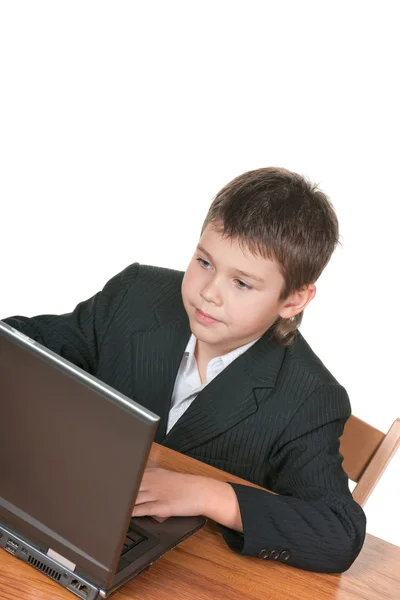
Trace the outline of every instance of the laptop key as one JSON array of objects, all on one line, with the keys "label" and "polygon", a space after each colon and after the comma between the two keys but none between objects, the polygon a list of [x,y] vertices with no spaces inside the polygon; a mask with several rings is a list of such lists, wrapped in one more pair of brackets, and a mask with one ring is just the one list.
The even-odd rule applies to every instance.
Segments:
[{"label": "laptop key", "polygon": [[138,543],[144,539],[144,537],[139,533],[135,531],[131,530],[127,532],[127,539],[128,537],[131,541],[132,539],[131,543]]}]

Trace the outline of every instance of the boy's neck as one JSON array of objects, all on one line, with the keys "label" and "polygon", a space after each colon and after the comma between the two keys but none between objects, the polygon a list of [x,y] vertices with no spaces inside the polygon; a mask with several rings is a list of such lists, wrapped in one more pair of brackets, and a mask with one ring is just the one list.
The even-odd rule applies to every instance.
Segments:
[{"label": "boy's neck", "polygon": [[214,358],[222,355],[213,348],[205,344],[197,339],[195,348],[194,353],[201,382],[203,384],[207,382],[207,367],[209,362]]},{"label": "boy's neck", "polygon": [[236,349],[235,347],[225,349],[207,344],[198,339],[197,338],[194,354],[197,362],[207,365],[212,359],[217,357],[222,356]]},{"label": "boy's neck", "polygon": [[225,355],[231,352],[236,349],[245,345],[251,341],[246,342],[240,346],[229,347],[224,349],[220,347],[214,346],[207,344],[196,338],[196,343],[194,353],[201,381],[201,383],[206,383],[207,379],[206,375],[207,371],[207,367],[210,361],[214,358]]}]

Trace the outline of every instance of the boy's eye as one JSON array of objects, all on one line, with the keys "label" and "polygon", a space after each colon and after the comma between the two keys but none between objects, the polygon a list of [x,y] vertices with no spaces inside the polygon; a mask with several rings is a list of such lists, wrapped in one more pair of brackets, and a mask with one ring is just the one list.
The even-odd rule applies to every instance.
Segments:
[{"label": "boy's eye", "polygon": [[202,266],[206,268],[209,266],[211,266],[209,262],[199,257],[199,258],[196,259],[201,265]]},{"label": "boy's eye", "polygon": [[237,282],[237,287],[239,287],[239,289],[252,289],[252,287],[244,282],[238,279],[234,280]]}]

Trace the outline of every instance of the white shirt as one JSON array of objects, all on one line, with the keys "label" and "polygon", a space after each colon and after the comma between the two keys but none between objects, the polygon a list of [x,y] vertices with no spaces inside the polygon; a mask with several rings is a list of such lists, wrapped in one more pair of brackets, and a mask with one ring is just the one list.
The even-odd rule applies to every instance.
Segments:
[{"label": "white shirt", "polygon": [[232,351],[222,356],[213,358],[207,365],[206,378],[206,383],[202,384],[199,373],[196,359],[194,354],[197,340],[195,336],[192,334],[187,345],[176,377],[169,414],[167,426],[167,434],[184,413],[202,389],[220,373],[232,362],[260,339],[259,338]]}]

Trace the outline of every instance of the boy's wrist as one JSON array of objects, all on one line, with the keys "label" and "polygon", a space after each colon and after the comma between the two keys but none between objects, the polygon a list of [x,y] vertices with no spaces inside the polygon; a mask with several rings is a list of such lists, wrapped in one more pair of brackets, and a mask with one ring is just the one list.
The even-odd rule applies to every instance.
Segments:
[{"label": "boy's wrist", "polygon": [[207,477],[202,477],[203,481],[201,482],[203,490],[203,509],[202,514],[218,523],[234,530],[242,532],[243,528],[239,505],[235,491],[229,483],[224,482]]}]

